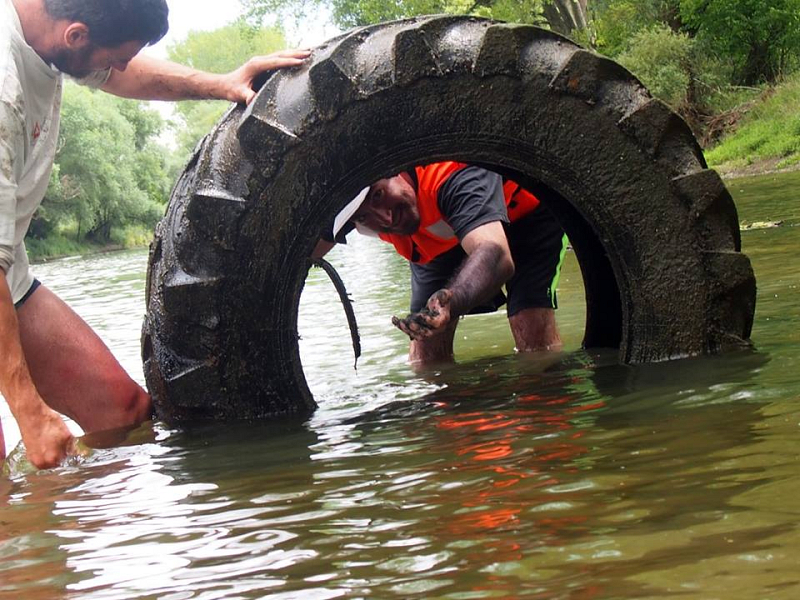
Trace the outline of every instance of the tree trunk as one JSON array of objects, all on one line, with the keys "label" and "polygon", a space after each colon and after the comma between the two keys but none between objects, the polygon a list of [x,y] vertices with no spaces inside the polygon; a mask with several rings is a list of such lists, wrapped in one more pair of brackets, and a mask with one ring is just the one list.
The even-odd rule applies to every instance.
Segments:
[{"label": "tree trunk", "polygon": [[770,57],[770,48],[768,44],[764,43],[755,43],[751,45],[743,70],[741,80],[741,84],[745,86],[754,86],[764,82],[773,83],[777,77],[774,66],[771,62]]},{"label": "tree trunk", "polygon": [[588,24],[587,11],[588,0],[547,0],[544,5],[544,15],[553,30],[564,35],[569,35],[574,31],[586,28]]}]

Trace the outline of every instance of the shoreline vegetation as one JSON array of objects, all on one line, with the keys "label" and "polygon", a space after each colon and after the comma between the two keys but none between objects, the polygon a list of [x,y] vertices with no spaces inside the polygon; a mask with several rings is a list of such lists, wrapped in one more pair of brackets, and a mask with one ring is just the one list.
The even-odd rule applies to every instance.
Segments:
[{"label": "shoreline vegetation", "polygon": [[757,99],[745,103],[731,112],[732,116],[726,124],[718,141],[705,149],[705,155],[710,167],[715,169],[726,179],[796,170],[800,169],[800,74],[796,74],[773,86],[765,87]]},{"label": "shoreline vegetation", "polygon": [[148,244],[134,246],[112,245],[83,245],[75,250],[62,253],[52,254],[34,255],[29,252],[29,260],[32,265],[43,264],[64,259],[106,254],[131,250],[144,249],[148,247]]},{"label": "shoreline vegetation", "polygon": [[31,264],[40,264],[66,258],[89,256],[121,251],[147,248],[152,240],[153,231],[140,226],[136,226],[122,231],[121,235],[114,235],[112,240],[103,243],[84,240],[77,243],[74,238],[61,235],[50,236],[44,239],[26,239],[25,244]]}]

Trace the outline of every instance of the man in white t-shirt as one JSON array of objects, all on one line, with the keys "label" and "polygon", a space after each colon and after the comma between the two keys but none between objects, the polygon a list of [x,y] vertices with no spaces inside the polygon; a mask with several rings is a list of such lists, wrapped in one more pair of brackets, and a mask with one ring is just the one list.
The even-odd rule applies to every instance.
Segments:
[{"label": "man in white t-shirt", "polygon": [[[63,74],[118,96],[149,100],[220,99],[249,104],[255,94],[251,87],[253,79],[263,71],[301,65],[308,56],[308,51],[288,51],[252,59],[234,72],[221,75],[209,74],[157,59],[136,56],[143,47],[157,42],[166,34],[168,9],[165,0],[0,0],[0,272],[0,390],[17,422],[30,459],[40,469],[58,465],[74,448],[74,440],[59,413],[70,416],[87,432],[131,427],[151,418],[151,402],[147,393],[126,374],[101,340],[81,318],[31,274],[23,242],[30,221],[45,195],[56,150]],[[0,461],[6,450],[0,427]]]}]

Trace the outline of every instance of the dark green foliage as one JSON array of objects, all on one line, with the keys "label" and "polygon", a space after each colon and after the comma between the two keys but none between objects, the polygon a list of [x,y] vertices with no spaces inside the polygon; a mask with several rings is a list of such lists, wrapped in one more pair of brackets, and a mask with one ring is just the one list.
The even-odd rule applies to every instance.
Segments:
[{"label": "dark green foliage", "polygon": [[590,27],[594,37],[593,47],[600,52],[610,56],[615,56],[627,51],[632,40],[640,32],[657,27],[665,27],[677,32],[681,29],[679,10],[679,0],[591,0],[589,6]]},{"label": "dark green foliage", "polygon": [[753,85],[764,82],[773,82],[797,67],[798,56],[800,52],[800,0],[680,0],[680,14],[688,29],[699,38],[706,40],[715,51],[732,62],[735,68],[735,82],[744,85]]},{"label": "dark green foliage", "polygon": [[620,61],[642,79],[652,92],[682,114],[701,138],[709,144],[719,137],[724,123],[735,123],[740,113],[747,110],[762,85],[775,85],[797,70],[800,53],[800,0],[593,0],[589,3],[590,27],[578,37],[598,51]]},{"label": "dark green foliage", "polygon": [[665,26],[657,26],[637,32],[629,42],[628,48],[617,57],[619,61],[637,75],[652,93],[673,107],[680,107],[686,104],[694,72],[694,42],[687,34],[677,33]]},{"label": "dark green foliage", "polygon": [[705,53],[709,53],[728,69],[727,75],[731,84],[746,85],[775,82],[797,68],[800,54],[800,0],[593,0],[589,5],[596,50],[614,57],[629,50],[636,37],[641,31],[659,27],[668,28],[677,33],[685,34],[699,43]]},{"label": "dark green foliage", "polygon": [[684,32],[671,29],[664,23],[639,31],[629,40],[624,51],[614,57],[639,77],[652,93],[681,114],[690,124],[699,136],[704,136],[705,122],[719,110],[723,110],[732,89],[730,85],[732,68],[710,51],[706,43]]}]

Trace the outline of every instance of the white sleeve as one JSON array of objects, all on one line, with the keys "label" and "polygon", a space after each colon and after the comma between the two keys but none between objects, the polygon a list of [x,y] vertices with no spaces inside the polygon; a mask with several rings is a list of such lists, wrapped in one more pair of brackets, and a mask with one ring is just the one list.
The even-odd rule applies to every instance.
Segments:
[{"label": "white sleeve", "polygon": [[112,70],[111,67],[103,70],[95,71],[82,78],[73,78],[74,81],[80,85],[95,88],[101,88],[107,82],[111,75]]},{"label": "white sleeve", "polygon": [[20,141],[24,139],[25,132],[24,117],[8,102],[0,101],[0,246],[13,246],[15,236],[17,197],[17,176],[15,168]]}]

